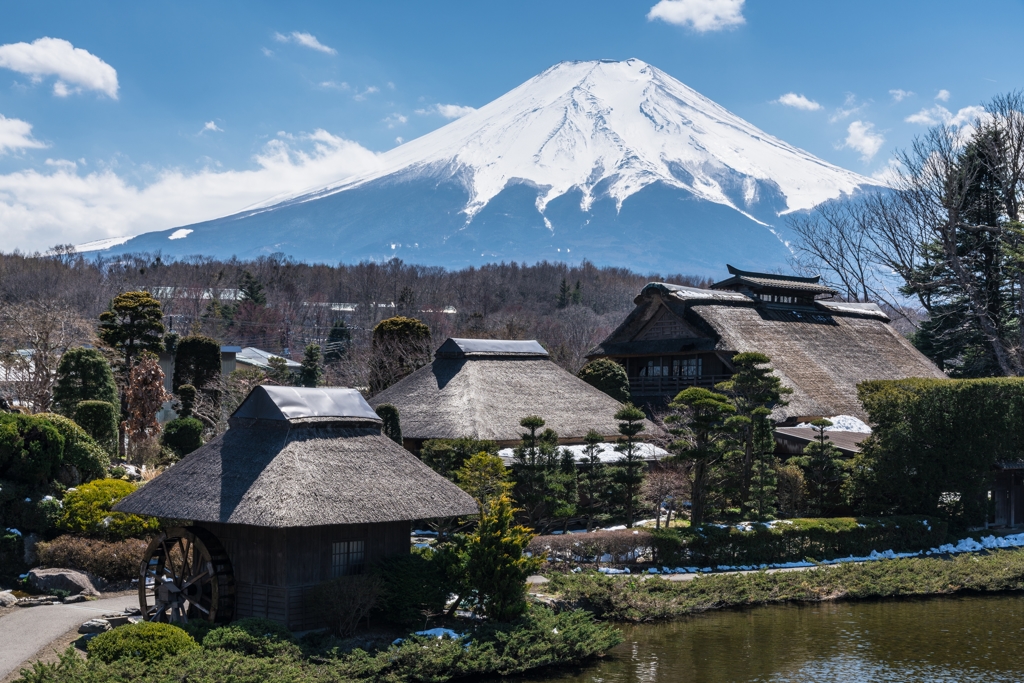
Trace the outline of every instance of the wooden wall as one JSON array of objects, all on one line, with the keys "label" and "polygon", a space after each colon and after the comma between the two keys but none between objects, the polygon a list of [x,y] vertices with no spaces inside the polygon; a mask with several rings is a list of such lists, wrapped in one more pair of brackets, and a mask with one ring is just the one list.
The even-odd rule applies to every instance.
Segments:
[{"label": "wooden wall", "polygon": [[294,630],[312,629],[322,625],[310,608],[311,592],[317,584],[330,579],[331,545],[337,541],[363,540],[365,549],[365,566],[369,569],[378,559],[410,552],[410,522],[390,522],[374,524],[319,526],[277,529],[240,525],[205,523],[200,524],[220,540],[231,561],[236,585],[235,618],[254,616],[274,619]]}]

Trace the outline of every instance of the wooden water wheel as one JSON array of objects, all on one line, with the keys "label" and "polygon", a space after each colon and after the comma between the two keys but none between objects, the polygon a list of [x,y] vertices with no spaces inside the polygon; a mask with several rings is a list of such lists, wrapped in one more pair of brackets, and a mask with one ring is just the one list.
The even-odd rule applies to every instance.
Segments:
[{"label": "wooden water wheel", "polygon": [[218,623],[227,623],[233,617],[234,597],[233,575],[229,558],[216,538],[207,531],[195,527],[167,529],[154,538],[149,545],[140,567],[139,597],[141,613],[147,621],[187,623],[190,619],[203,619]]}]

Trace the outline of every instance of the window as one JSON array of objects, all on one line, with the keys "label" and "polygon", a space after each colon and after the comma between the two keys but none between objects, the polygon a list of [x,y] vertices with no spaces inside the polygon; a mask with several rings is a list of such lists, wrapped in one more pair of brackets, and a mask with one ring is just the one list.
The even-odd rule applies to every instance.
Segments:
[{"label": "window", "polygon": [[673,359],[672,376],[686,378],[696,378],[701,376],[702,372],[702,359],[698,358],[685,358],[681,359]]},{"label": "window", "polygon": [[333,578],[362,573],[365,558],[364,541],[342,541],[332,543],[331,577]]}]

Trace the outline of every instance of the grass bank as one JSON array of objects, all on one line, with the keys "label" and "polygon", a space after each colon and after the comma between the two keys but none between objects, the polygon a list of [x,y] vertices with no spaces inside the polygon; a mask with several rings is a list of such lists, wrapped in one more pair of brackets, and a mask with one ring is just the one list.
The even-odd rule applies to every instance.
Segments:
[{"label": "grass bank", "polygon": [[84,661],[70,648],[55,664],[36,663],[31,670],[23,670],[21,681],[28,683],[178,683],[185,681],[245,683],[296,683],[310,681],[328,683],[372,681],[382,683],[428,682],[439,683],[459,678],[517,674],[541,668],[577,664],[606,651],[621,642],[620,632],[609,624],[595,622],[591,615],[582,611],[556,613],[534,605],[525,617],[512,624],[495,625],[483,624],[467,630],[461,640],[411,637],[398,644],[371,651],[341,648],[328,637],[318,636],[301,640],[273,638],[273,634],[244,635],[225,629],[211,631],[198,646],[194,641],[176,654],[150,658],[127,656],[105,663],[99,655]]},{"label": "grass bank", "polygon": [[1024,550],[1004,550],[985,555],[958,555],[951,559],[915,558],[879,561],[860,564],[845,564],[791,572],[702,575],[685,582],[673,582],[654,576],[607,576],[593,572],[577,574],[552,574],[544,592],[556,595],[563,606],[586,609],[601,619],[629,622],[643,622],[673,619],[714,609],[791,602],[812,602],[882,598],[904,596],[946,595],[962,592],[998,592],[1024,589]]}]

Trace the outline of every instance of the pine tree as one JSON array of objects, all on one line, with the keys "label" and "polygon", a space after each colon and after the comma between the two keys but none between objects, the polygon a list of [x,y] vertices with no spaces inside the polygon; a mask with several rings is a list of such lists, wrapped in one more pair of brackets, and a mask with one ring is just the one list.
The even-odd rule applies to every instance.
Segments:
[{"label": "pine tree", "polygon": [[614,481],[619,485],[622,496],[622,505],[625,511],[627,528],[631,528],[634,521],[635,508],[644,477],[644,461],[636,438],[645,428],[643,422],[645,418],[644,412],[630,404],[626,404],[613,415],[619,422],[618,430],[622,436],[615,450],[622,454],[613,474]]},{"label": "pine tree", "polygon": [[131,291],[120,294],[113,299],[108,310],[100,314],[99,336],[102,342],[120,353],[123,360],[123,370],[125,378],[129,374],[136,358],[143,352],[159,353],[163,348],[161,337],[164,331],[163,318],[160,302],[145,291]]},{"label": "pine tree", "polygon": [[828,442],[829,438],[825,432],[833,423],[826,419],[818,419],[810,422],[817,433],[814,439],[804,449],[803,455],[790,458],[788,463],[798,465],[803,469],[808,492],[808,503],[811,508],[810,512],[819,515],[833,514],[842,504],[842,489],[847,476],[841,454],[838,448]]},{"label": "pine tree", "polygon": [[569,306],[572,301],[572,292],[567,280],[563,277],[560,284],[558,297],[556,303],[557,309],[563,309]]},{"label": "pine tree", "polygon": [[476,500],[482,515],[496,496],[510,494],[512,485],[508,480],[507,468],[501,458],[483,451],[468,458],[456,473],[456,481],[460,487]]},{"label": "pine tree", "polygon": [[53,392],[53,402],[57,412],[62,415],[73,418],[78,404],[82,401],[91,400],[108,402],[118,408],[120,404],[116,382],[108,361],[98,349],[88,349],[79,347],[67,350],[61,358],[56,371],[56,380]]},{"label": "pine tree", "polygon": [[267,303],[267,298],[262,283],[247,270],[243,271],[239,287],[239,297],[242,302],[250,302],[258,306],[265,306]]},{"label": "pine tree", "polygon": [[758,521],[772,519],[777,511],[778,488],[777,471],[778,464],[774,452],[775,445],[773,424],[767,418],[767,409],[758,407],[755,411],[753,434],[753,450],[750,483],[748,489],[748,499],[745,504],[751,518]]},{"label": "pine tree", "polygon": [[270,356],[268,362],[267,379],[281,386],[289,386],[293,384],[294,378],[285,358],[278,356]]},{"label": "pine tree", "polygon": [[382,425],[381,432],[399,445],[403,445],[403,441],[400,423],[400,418],[398,408],[391,404],[381,404],[375,408],[375,411],[382,421]]},{"label": "pine tree", "polygon": [[608,482],[608,478],[605,464],[601,460],[598,445],[604,441],[604,436],[591,429],[584,438],[586,445],[584,452],[586,458],[579,466],[579,485],[581,496],[581,501],[587,521],[587,532],[591,530],[595,517],[605,505],[605,493]]},{"label": "pine tree", "polygon": [[469,585],[474,589],[487,617],[496,621],[509,621],[523,614],[526,609],[526,579],[540,567],[540,558],[525,557],[525,550],[534,535],[527,529],[514,524],[512,503],[508,495],[501,494],[490,502],[481,518],[476,531],[469,536],[466,552],[467,556],[466,571]]},{"label": "pine tree", "polygon": [[313,344],[306,345],[299,375],[299,384],[304,387],[315,387],[319,385],[323,374],[323,370],[321,366],[321,349],[319,345]]}]

